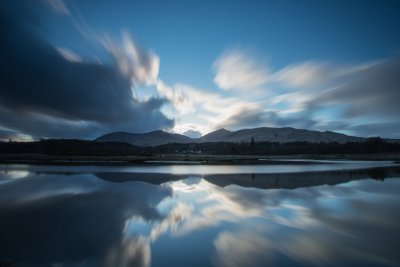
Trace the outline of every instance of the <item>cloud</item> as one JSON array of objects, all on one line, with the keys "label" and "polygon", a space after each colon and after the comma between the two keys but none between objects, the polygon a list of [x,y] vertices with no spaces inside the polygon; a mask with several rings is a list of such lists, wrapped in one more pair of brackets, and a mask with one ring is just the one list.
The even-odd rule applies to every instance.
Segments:
[{"label": "cloud", "polygon": [[14,138],[17,134],[15,131],[4,129],[0,128],[0,140],[2,141],[6,141]]},{"label": "cloud", "polygon": [[[200,92],[189,87],[183,86],[176,86],[173,88],[165,84],[162,80],[158,80],[156,86],[157,91],[160,96],[164,97],[169,100],[172,105],[178,113],[180,115],[191,113],[195,112],[195,101],[199,101],[199,96],[201,100],[201,92]],[[181,88],[184,87],[184,90]]]},{"label": "cloud", "polygon": [[156,83],[159,71],[160,61],[159,57],[153,52],[140,49],[127,32],[123,32],[121,42],[113,42],[107,35],[103,39],[103,45],[111,54],[114,58],[120,71],[127,77],[131,79],[135,84],[146,85],[152,85]]},{"label": "cloud", "polygon": [[216,120],[216,123],[213,127],[216,129],[222,128],[226,128],[232,130],[239,130],[245,128],[263,127],[267,126],[272,127],[292,127],[304,129],[310,129],[318,126],[318,121],[312,119],[307,116],[307,114],[301,112],[297,112],[294,114],[286,115],[282,112],[270,110],[265,110],[261,105],[253,104],[246,106],[238,107],[235,112],[231,113],[225,118]]},{"label": "cloud", "polygon": [[348,134],[389,136],[396,138],[400,130],[398,126],[400,109],[396,101],[399,97],[399,59],[390,59],[383,61],[373,61],[355,65],[343,65],[313,60],[289,64],[279,69],[273,70],[251,53],[237,49],[228,50],[216,59],[212,67],[215,73],[214,81],[221,90],[214,91],[182,83],[168,85],[159,77],[160,59],[156,53],[140,47],[127,32],[123,32],[121,39],[95,33],[82,18],[76,19],[63,1],[44,1],[58,13],[66,15],[85,40],[87,45],[97,45],[96,50],[107,54],[95,62],[65,46],[54,47],[42,38],[43,29],[38,18],[29,9],[35,6],[16,1],[11,4],[0,4],[1,35],[0,54],[2,61],[0,65],[0,127],[17,134],[12,136],[30,135],[36,137],[90,138],[112,131],[142,132],[157,129],[170,129],[174,132],[185,133],[195,136],[223,127],[233,130],[263,126],[304,128],[316,130],[334,130]]},{"label": "cloud", "polygon": [[174,124],[173,132],[176,133],[180,133],[188,136],[193,138],[197,138],[196,136],[200,137],[201,136],[208,132],[206,128],[203,125],[192,123],[196,121],[193,118],[192,122],[187,122],[180,123],[179,120],[177,120],[175,126]]},{"label": "cloud", "polygon": [[224,90],[249,90],[258,88],[268,82],[269,78],[267,69],[264,65],[260,64],[253,58],[250,55],[238,50],[232,50],[224,53],[214,62],[213,69],[216,73],[214,81],[218,87]]},{"label": "cloud", "polygon": [[[163,220],[164,216],[154,207],[158,204],[172,196],[169,188],[141,182],[113,183],[97,179],[92,174],[79,174],[67,176],[53,175],[45,176],[31,174],[28,179],[7,180],[0,188],[0,193],[1,236],[9,240],[14,239],[19,241],[0,243],[0,257],[12,259],[17,262],[26,262],[33,258],[43,265],[49,265],[53,262],[65,263],[73,261],[78,265],[101,266],[150,266],[151,260],[150,240],[134,231],[127,231],[127,227],[131,218],[138,218],[149,223],[156,223]],[[19,174],[7,172],[6,176],[14,176]],[[23,223],[30,220],[30,228]],[[103,207],[97,210],[92,207]],[[19,177],[24,174],[20,172]]]},{"label": "cloud", "polygon": [[130,266],[147,267],[151,266],[151,252],[150,243],[148,239],[141,237],[130,237],[123,240],[108,251],[104,261],[104,266],[110,267],[113,266]]},{"label": "cloud", "polygon": [[56,13],[64,15],[69,15],[70,13],[70,12],[67,6],[64,2],[63,0],[45,0],[45,1]]},{"label": "cloud", "polygon": [[270,256],[269,252],[271,245],[268,244],[266,239],[258,234],[251,232],[239,232],[237,233],[228,231],[224,231],[218,235],[214,243],[216,249],[218,266],[237,267],[254,266],[261,262],[267,263]]},{"label": "cloud", "polygon": [[274,73],[273,78],[274,82],[280,83],[286,86],[294,88],[319,85],[320,83],[325,82],[333,74],[331,69],[329,71],[328,67],[321,63],[309,61],[310,62],[306,62],[298,64],[292,64]]},{"label": "cloud", "polygon": [[356,134],[368,136],[380,136],[390,138],[397,138],[397,140],[400,136],[400,122],[395,122],[381,123],[377,122],[379,123],[369,123],[354,125],[350,125],[348,126],[349,130],[350,130],[356,133]]},{"label": "cloud", "polygon": [[400,97],[400,77],[398,74],[400,70],[400,60],[397,58],[368,66],[346,76],[341,79],[342,85],[331,88],[322,92],[308,103],[310,108],[314,109],[326,105],[344,105],[345,117],[352,118],[371,115],[398,120],[398,114],[400,114],[400,106],[397,101]]},{"label": "cloud", "polygon": [[[400,112],[400,107],[396,101],[400,96],[400,78],[398,74],[400,69],[400,62],[399,58],[393,58],[382,61],[375,61],[370,63],[353,66],[340,69],[336,67],[336,75],[327,80],[314,91],[310,93],[302,93],[307,96],[301,102],[302,111],[309,117],[319,118],[315,126],[322,126],[331,130],[347,131],[352,134],[363,136],[379,135],[384,137],[399,138],[400,134],[400,123],[398,115]],[[336,117],[332,118],[327,117],[323,118],[323,114],[329,114],[330,111]]]},{"label": "cloud", "polygon": [[233,114],[229,114],[227,118],[221,121],[217,122],[218,123],[213,128],[220,129],[218,128],[239,129],[247,127],[253,128],[252,127],[262,126],[266,123],[265,113],[258,107],[244,106],[241,108],[236,110]]},{"label": "cloud", "polygon": [[0,128],[0,141],[4,141],[17,140],[24,140],[29,141],[31,140],[30,136],[29,136],[22,134],[19,133],[12,130],[11,130]]},{"label": "cloud", "polygon": [[323,109],[335,107],[343,110],[343,115],[342,119],[349,119],[366,116],[396,119],[397,115],[400,110],[395,100],[399,97],[399,90],[400,80],[397,74],[400,69],[400,60],[396,58],[373,62],[351,66],[341,66],[333,64],[326,64],[315,62],[307,62],[288,66],[274,73],[274,81],[282,86],[290,87],[290,93],[279,93],[270,100],[270,104],[277,104],[284,103],[288,104],[290,109],[307,112],[310,115],[317,113]]},{"label": "cloud", "polygon": [[400,96],[400,78],[398,74],[400,69],[400,62],[399,58],[372,61],[354,65],[343,65],[330,62],[308,61],[290,64],[278,70],[269,70],[255,59],[238,50],[232,50],[224,53],[216,61],[213,66],[216,73],[214,80],[219,87],[226,90],[237,89],[263,88],[265,90],[256,90],[251,94],[240,94],[241,105],[230,111],[211,119],[214,126],[232,128],[267,126],[284,127],[293,127],[317,130],[334,130],[345,133],[364,136],[377,135],[399,138],[400,127],[399,122],[400,106],[397,102]]},{"label": "cloud", "polygon": [[68,48],[56,47],[56,49],[63,58],[69,61],[74,62],[82,62],[82,58],[80,56],[69,49]]},{"label": "cloud", "polygon": [[[55,48],[39,37],[40,27],[34,24],[35,20],[31,11],[30,16],[18,11],[22,3],[16,2],[12,5],[0,4],[0,18],[2,25],[0,52],[2,60],[0,64],[0,126],[21,133],[38,137],[92,138],[111,131],[144,131],[156,129],[163,129],[172,127],[174,122],[163,114],[159,109],[167,102],[164,98],[154,97],[142,102],[133,97],[132,90],[135,83],[146,84],[153,82],[158,73],[158,58],[153,53],[137,48],[131,40],[125,35],[121,49],[112,46],[115,50],[108,50],[115,58],[115,64],[106,65],[78,60],[78,57],[67,50]],[[121,63],[123,54],[130,57]]]},{"label": "cloud", "polygon": [[262,105],[252,100],[247,100],[243,98],[235,97],[227,97],[221,94],[200,89],[184,84],[178,84],[171,87],[159,80],[157,84],[157,90],[159,95],[169,100],[172,110],[170,115],[179,117],[173,131],[181,133],[191,130],[204,134],[222,127],[227,127],[231,129],[235,129],[243,127],[254,127],[255,123],[262,126],[265,122],[263,119],[263,110]]}]

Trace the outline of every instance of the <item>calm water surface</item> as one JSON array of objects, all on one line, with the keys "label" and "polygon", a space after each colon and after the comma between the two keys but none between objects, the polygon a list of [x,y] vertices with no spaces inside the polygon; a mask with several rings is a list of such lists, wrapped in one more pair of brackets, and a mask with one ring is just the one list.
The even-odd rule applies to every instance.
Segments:
[{"label": "calm water surface", "polygon": [[[47,166],[43,165],[30,165],[16,164],[0,165],[0,172],[14,171],[29,172],[48,172],[71,173],[79,173],[86,172],[90,173],[109,172],[138,173],[149,173],[172,174],[176,175],[183,174],[203,175],[212,174],[225,174],[248,173],[289,173],[315,171],[340,170],[348,170],[373,167],[396,166],[392,161],[342,161],[302,160],[279,160],[280,164],[250,165],[210,165],[188,164],[178,164],[174,165],[168,164],[152,164],[150,168],[149,165],[123,166],[119,165],[110,166],[104,165],[78,165],[74,166],[68,165],[60,166],[51,165]],[[268,162],[274,163],[274,161],[264,160]],[[165,163],[168,161],[161,161]],[[260,162],[264,162],[262,159]]]},{"label": "calm water surface", "polygon": [[[0,266],[104,266],[108,267],[121,266],[313,266],[400,266],[400,170],[391,163],[375,162],[340,162],[301,164],[293,163],[282,166],[199,166],[197,170],[192,166],[112,167],[81,166],[77,167],[59,166],[0,165]],[[169,174],[167,170],[180,170]]]}]

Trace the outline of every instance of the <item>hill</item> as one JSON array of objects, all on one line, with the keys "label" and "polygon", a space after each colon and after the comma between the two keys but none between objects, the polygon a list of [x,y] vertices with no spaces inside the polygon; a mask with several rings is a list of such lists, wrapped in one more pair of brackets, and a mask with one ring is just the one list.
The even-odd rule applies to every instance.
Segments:
[{"label": "hill", "polygon": [[116,132],[104,135],[94,140],[98,142],[123,142],[138,146],[155,146],[164,144],[175,143],[191,143],[196,141],[193,139],[184,135],[168,133],[160,130],[144,133],[136,133],[120,132]]},{"label": "hill", "polygon": [[324,131],[324,132],[292,128],[288,127],[283,128],[261,127],[262,128],[244,129],[237,131],[231,131],[224,129],[220,129],[198,138],[191,138],[184,135],[168,133],[160,130],[146,133],[138,133],[116,132],[104,135],[94,140],[100,142],[124,142],[138,146],[155,146],[172,143],[180,143],[184,144],[191,143],[202,143],[225,142],[233,143],[250,142],[252,138],[256,142],[275,142],[282,143],[297,142],[320,143],[329,143],[334,142],[338,143],[357,142],[365,141],[365,138],[350,136],[343,134],[330,131]]}]

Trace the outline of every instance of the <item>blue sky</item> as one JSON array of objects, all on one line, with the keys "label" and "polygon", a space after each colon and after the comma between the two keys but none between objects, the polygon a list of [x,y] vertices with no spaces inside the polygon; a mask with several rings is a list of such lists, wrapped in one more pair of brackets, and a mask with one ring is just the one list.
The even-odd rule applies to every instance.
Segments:
[{"label": "blue sky", "polygon": [[[83,1],[39,0],[29,4],[17,1],[14,5],[1,4],[3,9],[11,8],[18,15],[27,17],[22,6],[36,18],[33,31],[25,20],[23,26],[11,30],[28,28],[46,49],[56,51],[63,60],[70,63],[66,68],[76,77],[75,66],[114,68],[122,76],[109,82],[112,88],[120,86],[124,79],[124,94],[131,90],[131,100],[115,98],[106,103],[107,109],[103,108],[106,97],[95,86],[85,93],[95,95],[97,105],[93,103],[93,112],[82,106],[82,112],[69,113],[68,97],[61,99],[62,110],[28,96],[19,103],[17,96],[10,93],[3,95],[24,106],[18,114],[13,114],[6,101],[0,105],[4,110],[0,117],[13,116],[21,124],[0,120],[3,136],[18,135],[25,138],[56,137],[91,138],[110,131],[130,131],[141,132],[159,129],[196,136],[223,127],[232,130],[264,126],[277,127],[292,127],[319,130],[329,130],[363,136],[400,137],[399,106],[396,102],[400,95],[399,65],[400,37],[400,4],[396,1],[104,1]],[[51,123],[51,130],[41,131],[34,127],[21,126],[28,116],[44,127]],[[118,115],[107,121],[99,115],[114,109]],[[61,86],[59,94],[68,96],[71,88]],[[33,94],[21,85],[19,95]],[[52,81],[61,83],[63,78],[54,73]],[[105,83],[95,80],[94,84],[102,87]],[[17,70],[29,72],[28,65]],[[30,65],[38,64],[46,71],[46,67],[38,61]],[[66,127],[72,130],[63,133],[60,129]],[[73,89],[82,85],[70,83]],[[3,86],[12,84],[8,80]],[[79,92],[74,92],[79,99]],[[127,110],[120,110],[123,105]]]}]

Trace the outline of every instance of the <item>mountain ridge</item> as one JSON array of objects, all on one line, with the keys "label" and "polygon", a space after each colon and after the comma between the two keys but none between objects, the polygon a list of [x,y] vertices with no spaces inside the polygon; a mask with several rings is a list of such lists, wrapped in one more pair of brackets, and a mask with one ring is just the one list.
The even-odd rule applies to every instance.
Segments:
[{"label": "mountain ridge", "polygon": [[250,142],[253,138],[255,142],[276,142],[280,143],[297,142],[324,143],[335,142],[339,143],[354,142],[361,142],[366,140],[366,138],[353,136],[348,135],[331,131],[322,131],[299,129],[288,127],[279,128],[269,127],[261,127],[257,128],[250,128],[234,131],[230,131],[223,128],[216,130],[198,138],[191,138],[182,134],[170,133],[160,130],[152,131],[144,133],[114,132],[103,135],[93,140],[99,142],[124,142],[138,146],[154,146],[172,143],[196,143],[219,142],[229,142],[233,143]]}]

